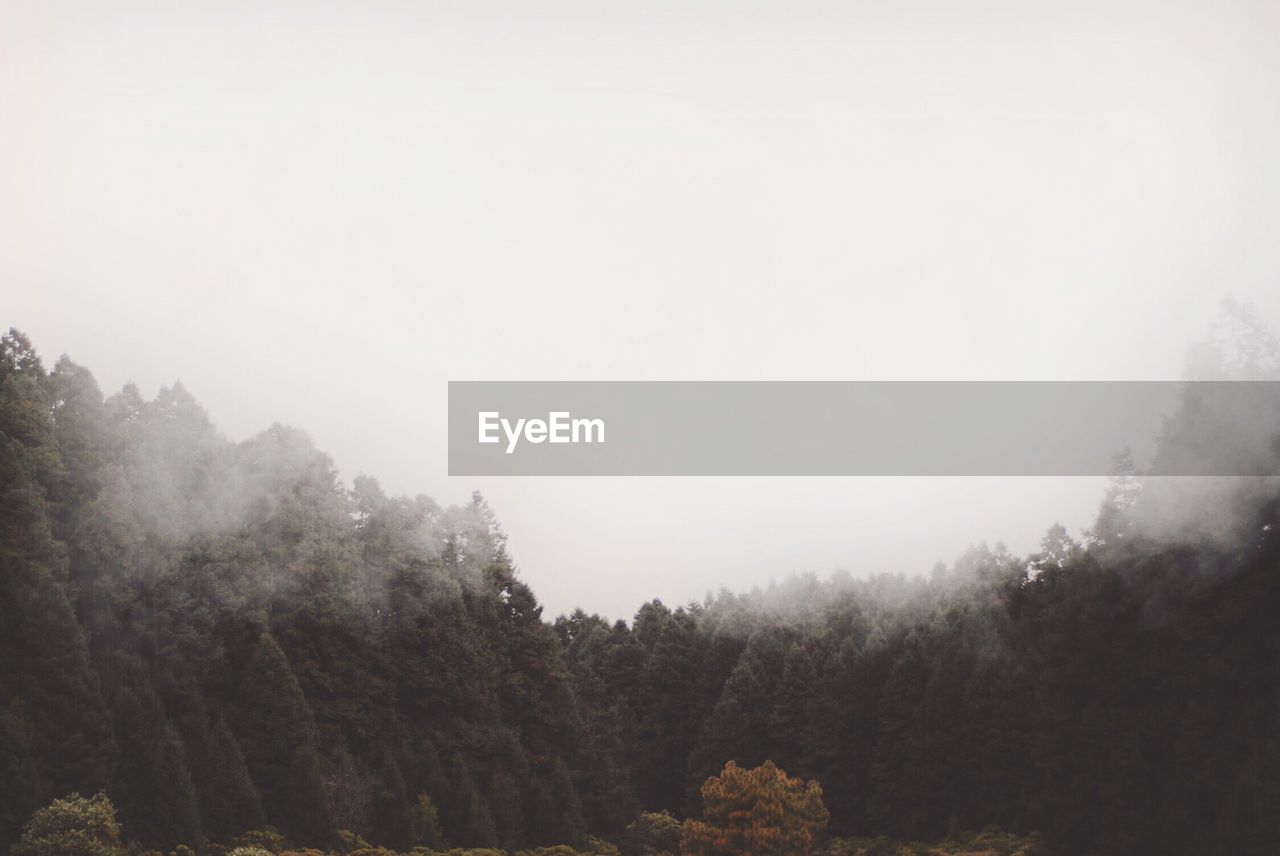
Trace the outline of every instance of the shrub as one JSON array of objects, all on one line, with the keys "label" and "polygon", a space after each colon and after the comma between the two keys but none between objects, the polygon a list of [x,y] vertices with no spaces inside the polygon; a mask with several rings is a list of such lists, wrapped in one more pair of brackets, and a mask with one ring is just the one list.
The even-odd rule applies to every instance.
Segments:
[{"label": "shrub", "polygon": [[590,856],[621,856],[619,848],[610,842],[594,836],[589,836],[587,840],[587,846],[584,852]]},{"label": "shrub", "polygon": [[288,843],[284,836],[272,826],[262,830],[254,830],[243,833],[232,840],[233,848],[256,848],[266,851],[271,854],[277,854],[288,849]]},{"label": "shrub", "polygon": [[275,856],[271,852],[260,847],[246,846],[239,846],[234,848],[229,852],[228,856]]},{"label": "shrub", "polygon": [[25,827],[20,840],[11,850],[11,856],[122,856],[123,850],[120,843],[120,826],[115,815],[115,808],[105,794],[99,793],[89,799],[74,793],[36,812]]},{"label": "shrub", "polygon": [[1040,837],[1035,833],[1025,836],[989,829],[978,834],[961,832],[942,842],[932,845],[917,842],[903,843],[881,836],[873,838],[833,838],[813,850],[814,856],[1038,856],[1043,853]]},{"label": "shrub", "polygon": [[656,856],[663,853],[678,854],[682,825],[666,811],[641,813],[626,829],[626,851],[629,856]]},{"label": "shrub", "polygon": [[336,834],[338,844],[337,851],[340,854],[351,854],[353,851],[370,849],[370,844],[358,834],[347,829],[339,829]]}]

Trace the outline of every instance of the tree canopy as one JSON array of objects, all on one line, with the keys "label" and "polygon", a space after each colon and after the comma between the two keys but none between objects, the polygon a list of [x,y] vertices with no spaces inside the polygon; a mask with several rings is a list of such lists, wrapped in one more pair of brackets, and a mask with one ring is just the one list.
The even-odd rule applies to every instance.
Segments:
[{"label": "tree canopy", "polygon": [[[724,592],[690,604],[645,603],[626,621],[578,611],[550,621],[517,567],[494,512],[482,498],[446,509],[426,497],[388,497],[368,475],[347,486],[305,433],[278,424],[238,444],[223,438],[193,396],[176,383],[148,402],[131,386],[105,399],[88,371],[64,357],[48,372],[29,340],[11,330],[0,349],[0,846],[43,847],[32,813],[74,793],[106,793],[119,809],[125,838],[150,847],[227,845],[271,826],[294,846],[584,847],[594,833],[633,851],[673,846],[670,832],[688,818],[684,846],[702,854],[719,847],[802,848],[827,824],[827,834],[938,841],[956,828],[1038,832],[1061,853],[1265,853],[1280,837],[1274,805],[1280,782],[1280,490],[1268,479],[1202,482],[1191,495],[1137,473],[1122,455],[1095,527],[1078,539],[1056,524],[1031,557],[982,545],[926,576],[792,576],[764,591]],[[1193,400],[1167,427],[1167,455],[1268,453],[1213,441],[1220,426],[1207,403]],[[105,854],[119,842],[95,836]]]},{"label": "tree canopy", "polygon": [[720,775],[709,779],[702,785],[703,819],[686,821],[681,842],[682,853],[686,856],[803,856],[808,853],[816,835],[826,827],[829,817],[819,784],[789,777],[770,760],[755,769],[746,770],[729,761]]}]

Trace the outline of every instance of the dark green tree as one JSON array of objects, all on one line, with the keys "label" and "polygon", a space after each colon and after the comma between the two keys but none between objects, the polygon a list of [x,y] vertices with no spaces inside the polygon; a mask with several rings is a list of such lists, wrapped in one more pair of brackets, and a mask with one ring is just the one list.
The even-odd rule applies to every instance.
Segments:
[{"label": "dark green tree", "polygon": [[781,676],[774,699],[768,727],[776,761],[780,766],[802,777],[812,777],[815,773],[815,757],[819,752],[818,744],[822,739],[815,721],[815,689],[818,683],[812,656],[802,643],[793,643],[786,653]]},{"label": "dark green tree", "polygon": [[398,851],[407,851],[416,844],[411,813],[411,805],[404,780],[394,756],[389,749],[383,756],[370,803],[370,823],[368,839],[375,845]]},{"label": "dark green tree", "polygon": [[187,763],[184,746],[175,729],[168,722],[158,699],[149,691],[136,692],[126,687],[117,691],[114,703],[114,724],[120,750],[114,779],[123,823],[133,836],[169,850],[181,844],[203,850],[203,837],[198,800]]},{"label": "dark green tree", "polygon": [[267,822],[260,795],[252,780],[242,751],[224,717],[218,715],[209,730],[207,743],[208,751],[200,760],[198,782],[205,831],[211,840],[225,843],[244,831],[264,828]]},{"label": "dark green tree", "polygon": [[445,824],[446,838],[455,845],[479,848],[496,846],[497,835],[487,799],[477,788],[467,764],[461,756],[455,756],[452,763],[452,786],[448,801],[449,809]]},{"label": "dark green tree", "polygon": [[309,706],[283,652],[270,634],[263,634],[256,646],[239,684],[236,708],[236,728],[250,774],[261,793],[268,820],[279,827],[287,836],[301,844],[323,844],[330,836],[332,828],[325,806],[315,725]]}]

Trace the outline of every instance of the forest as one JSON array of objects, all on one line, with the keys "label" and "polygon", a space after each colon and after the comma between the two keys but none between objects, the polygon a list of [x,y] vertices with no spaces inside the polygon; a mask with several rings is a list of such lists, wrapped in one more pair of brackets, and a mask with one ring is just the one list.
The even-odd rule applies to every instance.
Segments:
[{"label": "forest", "polygon": [[[1219,414],[1193,399],[1169,423],[1153,470],[1141,476],[1122,452],[1095,524],[1079,541],[1054,524],[1030,557],[983,545],[926,574],[791,576],[764,590],[716,593],[696,603],[647,602],[624,621],[580,611],[551,620],[517,570],[498,518],[482,497],[448,509],[425,497],[388,497],[368,475],[343,484],[332,461],[300,430],[276,424],[240,444],[225,440],[195,398],[176,383],[147,401],[133,385],[105,397],[88,370],[63,356],[49,370],[25,335],[9,331],[0,357],[0,851],[34,855],[52,804],[96,818],[108,843],[65,853],[435,852],[453,848],[592,854],[896,852],[886,844],[1008,838],[1046,854],[1248,854],[1280,851],[1280,490],[1270,478],[1160,482],[1159,461],[1187,455],[1280,455],[1280,444],[1244,451],[1221,440]],[[732,846],[712,832],[714,796],[741,779],[787,789],[814,835]]]}]

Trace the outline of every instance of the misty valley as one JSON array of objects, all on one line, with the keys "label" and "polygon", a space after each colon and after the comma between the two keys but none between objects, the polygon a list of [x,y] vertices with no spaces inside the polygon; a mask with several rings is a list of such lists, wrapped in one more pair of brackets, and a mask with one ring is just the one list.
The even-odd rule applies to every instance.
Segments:
[{"label": "misty valley", "polygon": [[[719,593],[690,604],[649,600],[623,621],[579,610],[550,620],[518,571],[497,514],[483,499],[444,508],[425,496],[389,497],[369,475],[343,484],[332,462],[302,431],[276,424],[240,444],[226,440],[194,397],[177,384],[147,401],[133,385],[105,397],[88,370],[64,356],[49,370],[25,335],[9,331],[0,356],[0,848],[17,856],[387,856],[436,853],[649,856],[732,854],[1260,854],[1280,851],[1280,489],[1274,479],[1160,480],[1161,460],[1278,452],[1226,443],[1211,410],[1190,399],[1166,427],[1159,455],[1145,475],[1122,453],[1092,529],[1077,538],[1051,522],[1039,551],[1026,557],[983,545],[925,574],[791,576],[764,590]],[[789,532],[761,530],[757,538],[786,541]]]}]

